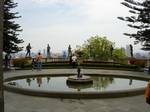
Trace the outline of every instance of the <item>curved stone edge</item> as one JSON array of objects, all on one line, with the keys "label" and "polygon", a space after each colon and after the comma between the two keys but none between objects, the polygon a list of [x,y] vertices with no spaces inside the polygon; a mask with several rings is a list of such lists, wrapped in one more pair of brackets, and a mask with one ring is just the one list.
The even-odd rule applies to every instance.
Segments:
[{"label": "curved stone edge", "polygon": [[28,89],[18,88],[12,86],[8,86],[4,85],[5,90],[8,91],[25,95],[35,96],[42,97],[60,98],[75,99],[91,99],[102,98],[100,99],[107,98],[117,98],[124,97],[135,96],[139,95],[144,94],[145,90],[145,88],[141,88],[129,90],[116,91],[100,92],[65,92],[49,91],[44,91],[32,90]]},{"label": "curved stone edge", "polygon": [[[114,74],[101,74],[97,73],[99,74],[93,73],[95,74],[85,74],[83,75],[92,76],[108,76],[113,77],[124,78],[128,78],[126,79],[132,78],[140,80],[145,80],[146,81],[150,80],[150,77],[144,76],[140,75],[142,76],[138,75],[137,77],[137,75],[133,75],[121,74],[122,75]],[[31,78],[35,76],[41,77],[46,76],[57,77],[62,76],[66,76],[77,75],[75,74],[55,74],[57,75],[49,74],[38,74],[36,75],[27,75],[19,76],[9,77],[4,79],[4,82],[13,80],[27,78],[25,77]]]},{"label": "curved stone edge", "polygon": [[[8,91],[16,93],[20,93],[26,95],[36,96],[43,97],[62,98],[75,99],[80,99],[80,98],[84,99],[88,99],[103,98],[115,98],[124,97],[135,96],[144,94],[145,90],[145,88],[138,88],[130,90],[120,90],[116,91],[100,92],[67,92],[51,91],[42,91],[27,89],[16,87],[10,85],[6,85],[4,82],[4,88],[7,92]],[[111,74],[113,75],[107,74],[102,74],[104,75],[99,74],[95,74],[95,75],[108,76],[113,76],[127,78],[127,77],[130,78],[130,77],[136,79],[145,80],[149,80],[150,78],[135,76],[127,75],[122,76]],[[36,75],[28,75],[24,76],[18,76],[5,79],[5,82],[8,81],[18,78],[30,77],[34,76],[33,77]],[[47,74],[40,75],[42,74],[36,76],[51,76]],[[61,75],[57,74],[57,76],[62,76],[62,73]],[[86,74],[84,75],[88,75],[90,74]]]}]

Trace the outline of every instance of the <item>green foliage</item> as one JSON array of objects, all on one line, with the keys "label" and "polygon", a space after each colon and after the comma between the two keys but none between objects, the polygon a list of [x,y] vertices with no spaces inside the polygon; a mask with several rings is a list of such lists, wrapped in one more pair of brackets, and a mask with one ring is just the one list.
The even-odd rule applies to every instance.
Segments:
[{"label": "green foliage", "polygon": [[135,44],[140,43],[142,43],[143,47],[142,49],[145,50],[150,50],[150,0],[145,0],[141,1],[135,0],[124,0],[124,2],[122,2],[122,4],[130,9],[129,12],[132,13],[132,16],[128,17],[117,17],[121,20],[128,22],[128,24],[127,25],[132,28],[137,29],[137,32],[133,33],[134,34],[125,33],[123,33],[131,38],[135,38]]},{"label": "green foliage", "polygon": [[18,45],[19,43],[23,43],[23,40],[18,38],[19,34],[17,32],[23,31],[22,30],[21,28],[20,30],[20,25],[16,23],[15,23],[14,19],[20,18],[20,16],[15,16],[19,13],[17,12],[12,12],[11,10],[16,7],[17,7],[17,3],[14,3],[13,0],[4,0],[4,22],[3,20],[4,25],[3,28],[4,26],[3,35],[3,51],[7,53],[14,53],[22,50],[23,47],[19,47]]},{"label": "green foliage", "polygon": [[97,90],[101,90],[106,88],[111,84],[115,81],[114,80],[113,77],[97,77],[99,78],[95,77],[92,77],[93,81],[93,87]]},{"label": "green foliage", "polygon": [[13,59],[13,65],[16,67],[24,68],[25,66],[30,64],[31,63],[31,59],[27,58],[16,58],[18,59]]},{"label": "green foliage", "polygon": [[[122,60],[122,58],[125,62],[124,58],[125,60],[126,56],[124,50],[120,48],[115,48],[113,52],[113,56],[112,54],[113,58],[113,60],[117,62],[118,61]],[[124,63],[123,61],[122,63]],[[126,60],[126,62],[127,62],[127,61]]]},{"label": "green foliage", "polygon": [[106,39],[108,38],[104,37],[101,37],[97,35],[98,36],[94,36],[87,40],[82,47],[82,48],[79,49],[82,50],[83,54],[83,57],[87,59],[90,58],[92,58],[94,60],[99,59],[103,60],[107,60],[111,58],[112,52],[112,46],[114,46],[114,43]]},{"label": "green foliage", "polygon": [[96,67],[107,68],[114,68],[118,69],[123,68],[136,69],[137,69],[138,66],[134,65],[126,64],[112,63],[106,63],[108,62],[104,63],[85,63],[85,61],[82,65],[82,66],[87,67],[94,67],[92,68]]}]

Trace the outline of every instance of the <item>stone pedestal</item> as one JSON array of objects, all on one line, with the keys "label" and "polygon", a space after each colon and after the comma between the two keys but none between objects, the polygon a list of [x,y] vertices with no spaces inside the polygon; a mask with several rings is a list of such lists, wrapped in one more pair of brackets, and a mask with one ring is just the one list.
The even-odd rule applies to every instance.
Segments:
[{"label": "stone pedestal", "polygon": [[93,80],[88,76],[82,75],[82,77],[74,76],[72,76],[68,77],[67,82],[70,83],[81,83],[79,84],[84,83],[82,84],[87,83],[93,83]]}]

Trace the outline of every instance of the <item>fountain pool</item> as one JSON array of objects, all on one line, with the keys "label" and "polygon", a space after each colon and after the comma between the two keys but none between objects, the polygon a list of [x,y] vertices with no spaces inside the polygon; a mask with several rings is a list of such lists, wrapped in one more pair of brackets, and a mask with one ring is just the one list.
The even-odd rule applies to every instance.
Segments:
[{"label": "fountain pool", "polygon": [[55,76],[54,74],[52,75],[34,75],[28,76],[22,77],[24,76],[6,79],[5,83],[4,81],[4,86],[6,90],[19,93],[30,95],[41,96],[51,97],[70,98],[103,98],[118,97],[131,96],[136,95],[143,94],[144,91],[147,84],[147,81],[135,79],[136,78],[132,78],[112,76],[93,75],[87,76],[90,77],[93,81],[93,83],[85,84],[80,83],[74,84],[68,84],[66,80],[70,75],[66,76],[62,75],[63,76]]}]

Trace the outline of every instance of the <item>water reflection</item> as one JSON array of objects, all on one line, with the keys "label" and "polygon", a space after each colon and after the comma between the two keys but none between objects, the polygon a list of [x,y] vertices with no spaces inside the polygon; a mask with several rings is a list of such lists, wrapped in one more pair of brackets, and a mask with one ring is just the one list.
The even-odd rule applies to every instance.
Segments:
[{"label": "water reflection", "polygon": [[41,86],[42,82],[42,77],[37,77],[36,80],[39,87]]},{"label": "water reflection", "polygon": [[[112,77],[91,77],[93,81],[93,84],[74,84],[76,85],[65,84],[69,87],[67,88],[77,89],[79,91],[82,89],[90,88],[93,87],[97,90],[105,89],[106,88],[115,81],[114,80]],[[26,78],[26,84],[27,82],[28,86],[32,86],[30,85],[33,84],[33,81],[34,83],[36,79],[36,85],[37,83],[38,87],[41,87],[42,83],[44,83],[46,82],[43,82],[43,79],[45,81],[45,78],[46,78],[47,85],[50,81],[51,77],[47,76],[47,77],[44,77],[39,76],[35,78]]]},{"label": "water reflection", "polygon": [[[38,87],[41,87],[43,81],[42,81],[45,77],[37,77],[35,78],[26,78],[26,84],[27,82],[28,86],[32,86],[30,85],[33,84],[33,81],[34,83],[36,78],[36,85],[37,83]],[[48,84],[51,78],[48,76],[46,77],[47,79],[47,84]]]},{"label": "water reflection", "polygon": [[129,85],[132,85],[133,81],[133,79],[129,79]]},{"label": "water reflection", "polygon": [[32,79],[28,78],[27,77],[26,81],[28,84],[29,87],[31,84]]},{"label": "water reflection", "polygon": [[50,79],[49,75],[48,77],[47,75],[47,85],[49,83]]},{"label": "water reflection", "polygon": [[40,90],[63,91],[102,91],[117,90],[137,88],[146,87],[147,83],[146,81],[142,81],[133,79],[111,77],[104,77],[97,76],[91,77],[93,81],[93,84],[80,84],[70,85],[66,83],[68,81],[66,81],[68,77],[64,76],[61,77],[44,76],[35,76],[37,77],[32,77],[18,80],[14,80],[6,83],[13,86],[15,86],[25,88],[36,89]]},{"label": "water reflection", "polygon": [[101,90],[107,88],[110,84],[114,83],[114,78],[110,77],[92,77],[93,81],[93,87],[97,90]]},{"label": "water reflection", "polygon": [[69,88],[74,89],[78,91],[82,91],[81,90],[90,88],[94,85],[92,83],[82,84],[81,83],[79,84],[66,83],[68,87]]}]

